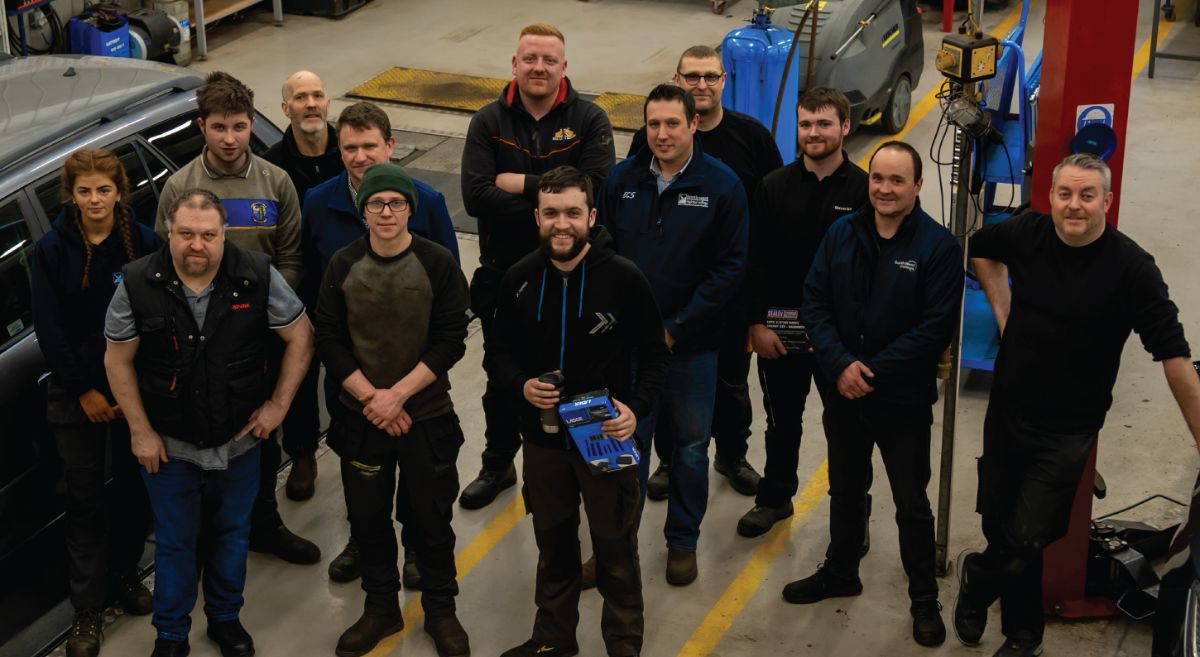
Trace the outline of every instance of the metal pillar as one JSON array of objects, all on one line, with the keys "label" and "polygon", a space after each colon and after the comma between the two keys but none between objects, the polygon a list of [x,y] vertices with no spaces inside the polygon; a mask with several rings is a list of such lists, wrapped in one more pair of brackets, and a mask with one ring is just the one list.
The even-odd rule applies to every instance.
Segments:
[{"label": "metal pillar", "polygon": [[8,25],[7,14],[4,14],[3,19],[0,23],[0,53],[7,54],[11,53],[8,32]]}]

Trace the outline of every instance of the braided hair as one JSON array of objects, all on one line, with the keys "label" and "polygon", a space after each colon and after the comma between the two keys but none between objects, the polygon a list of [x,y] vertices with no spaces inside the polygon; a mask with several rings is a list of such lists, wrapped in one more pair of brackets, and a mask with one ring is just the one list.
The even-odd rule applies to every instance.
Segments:
[{"label": "braided hair", "polygon": [[[82,211],[74,201],[74,189],[77,179],[81,176],[95,173],[108,177],[113,183],[120,198],[125,198],[129,192],[128,176],[124,167],[117,156],[105,149],[81,149],[66,157],[60,176],[61,188],[64,201],[71,204],[71,212],[75,228],[79,231],[85,248],[85,259],[81,284],[83,289],[90,288],[90,279],[89,275],[93,259],[94,247],[87,238],[84,227]],[[136,259],[136,252],[133,244],[132,229],[132,217],[128,206],[118,203],[114,213],[114,224],[113,229],[119,231],[127,258],[127,262]]]}]

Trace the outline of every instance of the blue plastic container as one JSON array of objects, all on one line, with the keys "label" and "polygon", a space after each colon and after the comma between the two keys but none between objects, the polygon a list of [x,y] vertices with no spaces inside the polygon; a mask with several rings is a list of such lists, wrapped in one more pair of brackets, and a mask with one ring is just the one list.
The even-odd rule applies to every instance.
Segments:
[{"label": "blue plastic container", "polygon": [[[723,103],[727,107],[754,117],[771,130],[779,87],[794,36],[791,32],[769,23],[765,16],[756,16],[750,25],[731,31],[723,41],[721,50],[723,63],[729,77],[723,95]],[[774,133],[776,143],[786,164],[796,160],[796,122],[794,113],[799,91],[799,79],[793,62]]]},{"label": "blue plastic container", "polygon": [[72,17],[68,22],[71,52],[77,54],[95,55],[130,58],[130,40],[128,22],[122,18],[122,25],[111,31],[102,31],[97,27],[77,17]]}]

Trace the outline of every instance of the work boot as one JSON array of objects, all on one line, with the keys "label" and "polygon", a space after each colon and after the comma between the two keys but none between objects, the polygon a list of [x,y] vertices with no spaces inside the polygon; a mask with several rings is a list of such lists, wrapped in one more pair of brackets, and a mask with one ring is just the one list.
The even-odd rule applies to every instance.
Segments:
[{"label": "work boot", "polygon": [[81,609],[75,613],[66,644],[66,657],[96,657],[99,653],[103,637],[102,630],[102,619],[99,611],[92,609]]},{"label": "work boot", "polygon": [[359,553],[356,543],[351,535],[343,550],[331,562],[328,568],[328,577],[335,582],[350,582],[360,578]]},{"label": "work boot", "polygon": [[794,604],[811,604],[828,598],[839,597],[850,597],[860,595],[863,589],[860,578],[847,579],[836,576],[827,568],[825,564],[821,564],[813,575],[787,584],[783,590],[783,596],[787,602]]},{"label": "work boot", "polygon": [[647,482],[647,496],[650,500],[657,501],[667,500],[669,493],[669,477],[670,471],[669,467],[665,464],[660,463],[658,467],[650,477]]},{"label": "work boot", "polygon": [[942,607],[936,600],[927,600],[923,601],[913,601],[910,610],[913,620],[913,638],[920,645],[928,647],[935,647],[943,644],[946,636],[945,626],[940,614]]},{"label": "work boot", "polygon": [[1022,640],[1009,638],[994,654],[993,657],[1039,657],[1043,652],[1043,645],[1041,641],[1035,640]]},{"label": "work boot", "polygon": [[280,525],[276,530],[265,532],[257,537],[252,535],[249,548],[251,551],[268,554],[272,554],[289,563],[304,565],[310,565],[318,563],[321,558],[320,550],[318,546],[310,541],[294,534],[285,525]]},{"label": "work boot", "polygon": [[761,479],[761,475],[757,473],[744,457],[735,459],[725,460],[717,453],[713,462],[715,471],[726,477],[734,490],[744,495],[751,496],[756,495]]},{"label": "work boot", "polygon": [[470,653],[469,639],[467,634],[453,611],[431,616],[427,616],[424,623],[424,631],[433,639],[439,657],[468,657]]},{"label": "work boot", "polygon": [[255,650],[252,638],[237,618],[226,621],[209,621],[206,634],[209,638],[218,644],[222,657],[250,657],[255,654]]},{"label": "work boot", "polygon": [[416,561],[416,554],[415,550],[405,549],[402,571],[402,579],[403,587],[411,591],[418,591],[421,587],[421,576]]},{"label": "work boot", "polygon": [[391,613],[379,614],[365,611],[355,623],[342,633],[338,641],[335,652],[338,657],[359,657],[368,653],[385,637],[399,632],[404,629],[404,622],[400,610],[398,609]]},{"label": "work boot", "polygon": [[698,574],[696,555],[695,550],[688,550],[669,548],[666,572],[666,581],[670,584],[676,586],[684,586],[694,582]]},{"label": "work boot", "polygon": [[958,573],[959,587],[953,610],[953,625],[955,633],[960,642],[967,646],[978,646],[986,628],[987,618],[987,609],[980,610],[973,608],[968,602],[967,597],[970,584],[968,576],[969,564],[980,557],[979,552],[972,550],[963,550],[956,559],[956,569]]},{"label": "work boot", "polygon": [[190,652],[190,645],[186,639],[179,641],[158,637],[155,641],[154,649],[152,653],[151,657],[186,657]]},{"label": "work boot", "polygon": [[303,501],[312,498],[315,492],[315,479],[317,475],[317,461],[314,451],[303,451],[293,456],[291,468],[286,483],[286,496],[293,501]]},{"label": "work boot", "polygon": [[769,507],[756,505],[742,516],[737,525],[737,533],[744,537],[752,538],[765,534],[778,522],[792,516],[794,512],[794,506],[790,503],[777,507]]},{"label": "work boot", "polygon": [[582,564],[581,569],[581,590],[588,590],[596,587],[596,557],[593,555]]},{"label": "work boot", "polygon": [[147,615],[153,612],[153,596],[149,590],[133,572],[117,576],[113,584],[113,601],[127,613],[133,615]]},{"label": "work boot", "polygon": [[492,502],[501,491],[515,485],[517,479],[514,465],[510,462],[503,471],[496,471],[484,467],[476,479],[466,486],[459,498],[459,503],[464,509],[473,510],[483,508]]},{"label": "work boot", "polygon": [[559,646],[538,642],[531,639],[520,645],[506,651],[499,657],[572,657],[578,654],[578,644],[567,646]]}]

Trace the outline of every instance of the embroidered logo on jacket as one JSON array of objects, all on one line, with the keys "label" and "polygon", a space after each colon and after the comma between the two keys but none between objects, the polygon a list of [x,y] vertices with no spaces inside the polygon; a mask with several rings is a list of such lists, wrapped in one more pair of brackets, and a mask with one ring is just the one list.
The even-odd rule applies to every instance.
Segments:
[{"label": "embroidered logo on jacket", "polygon": [[835,205],[833,206],[834,210],[844,212],[852,212],[853,208]]},{"label": "embroidered logo on jacket", "polygon": [[231,306],[231,310],[243,310],[251,308],[249,303],[242,303],[240,304],[234,304]]},{"label": "embroidered logo on jacket", "polygon": [[568,141],[576,138],[576,133],[569,128],[561,128],[556,131],[552,139],[554,141]]},{"label": "embroidered logo on jacket", "polygon": [[709,196],[702,196],[686,194],[680,194],[678,197],[678,206],[694,207],[705,208],[709,207]]},{"label": "embroidered logo on jacket", "polygon": [[906,271],[913,272],[917,271],[917,260],[895,260],[894,263],[899,269]]},{"label": "embroidered logo on jacket", "polygon": [[633,199],[637,196],[635,191],[627,191],[622,193],[622,199]]},{"label": "embroidered logo on jacket", "polygon": [[118,271],[112,273],[112,278],[114,287],[119,286],[123,280],[123,272]]},{"label": "embroidered logo on jacket", "polygon": [[251,216],[252,221],[257,224],[265,224],[268,219],[268,207],[266,203],[262,202],[254,202],[250,204]]},{"label": "embroidered logo on jacket", "polygon": [[590,335],[602,334],[612,330],[617,325],[617,321],[612,313],[607,313],[595,312],[594,315],[598,318],[598,322],[589,332]]}]

